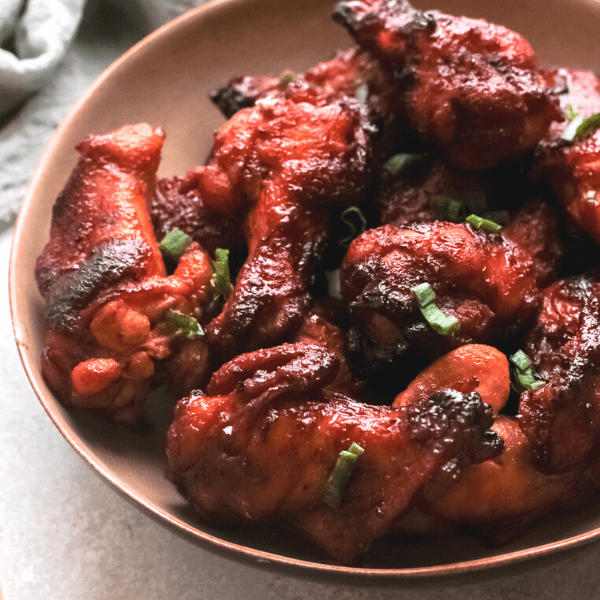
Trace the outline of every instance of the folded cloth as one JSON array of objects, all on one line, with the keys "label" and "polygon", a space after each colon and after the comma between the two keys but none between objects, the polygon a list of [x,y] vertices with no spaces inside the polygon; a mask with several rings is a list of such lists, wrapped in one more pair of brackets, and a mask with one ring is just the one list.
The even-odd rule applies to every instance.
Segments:
[{"label": "folded cloth", "polygon": [[0,229],[13,223],[27,186],[44,148],[51,135],[72,105],[101,72],[142,36],[194,6],[204,4],[206,0],[0,0]]},{"label": "folded cloth", "polygon": [[63,58],[78,26],[83,10],[84,0],[31,0],[27,2],[14,0],[2,0],[4,7],[0,9],[0,43],[8,45],[10,49],[0,48],[0,114],[4,113],[25,96],[40,89],[47,81]]}]

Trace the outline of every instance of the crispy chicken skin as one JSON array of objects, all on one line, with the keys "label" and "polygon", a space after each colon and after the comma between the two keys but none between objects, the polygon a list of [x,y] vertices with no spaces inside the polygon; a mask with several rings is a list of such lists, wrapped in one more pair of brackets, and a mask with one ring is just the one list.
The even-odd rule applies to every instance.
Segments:
[{"label": "crispy chicken skin", "polygon": [[449,163],[464,170],[480,170],[489,168],[527,153],[544,137],[553,121],[563,119],[557,103],[546,88],[545,79],[536,67],[536,58],[528,42],[519,35],[503,27],[480,20],[446,15],[437,11],[418,11],[404,0],[344,0],[334,8],[334,19],[346,27],[359,45],[381,61],[398,79],[402,93],[398,97],[398,112],[405,112],[423,140],[440,148]]},{"label": "crispy chicken skin", "polygon": [[[450,481],[469,463],[492,457],[501,450],[501,441],[488,430],[492,416],[477,394],[468,395],[447,391],[412,406],[398,409],[366,405],[337,394],[329,394],[321,389],[336,376],[338,359],[320,346],[298,343],[257,351],[239,356],[216,372],[207,388],[207,395],[193,395],[179,403],[167,438],[168,477],[183,488],[191,503],[205,518],[215,522],[248,522],[277,519],[287,520],[337,560],[345,564],[358,564],[362,553],[388,530],[395,519],[408,509],[415,494],[436,476]],[[324,487],[340,453],[354,442],[364,448],[338,508],[333,508],[324,501]]]},{"label": "crispy chicken skin", "polygon": [[341,208],[358,202],[370,180],[370,144],[365,130],[366,117],[358,104],[348,99],[325,103],[315,91],[303,90],[297,97],[292,89],[287,96],[263,99],[252,108],[241,110],[218,131],[208,165],[195,170],[196,184],[208,209],[216,212],[245,211],[249,255],[237,277],[233,290],[222,311],[210,324],[207,330],[209,344],[224,361],[244,351],[281,342],[300,326],[311,301],[309,290],[328,237],[330,212],[335,208]]},{"label": "crispy chicken skin", "polygon": [[295,89],[295,94],[302,90],[310,90],[318,92],[319,96],[328,102],[346,97],[359,99],[366,107],[371,125],[371,134],[379,154],[386,156],[394,150],[410,151],[421,148],[418,137],[403,113],[397,110],[398,85],[392,74],[385,69],[376,58],[361,49],[352,48],[337,53],[331,60],[322,62],[302,74],[288,75],[281,78],[273,78],[261,76],[246,76],[234,78],[226,85],[209,96],[227,118],[242,108],[254,106],[256,101],[267,96],[278,96]]},{"label": "crispy chicken skin", "polygon": [[554,190],[559,203],[563,206],[578,228],[599,244],[600,241],[600,130],[596,130],[588,139],[578,140],[571,144],[553,140],[541,145],[537,153],[536,162],[533,168],[538,178],[549,181]]},{"label": "crispy chicken skin", "polygon": [[509,398],[510,380],[507,357],[495,348],[481,345],[465,345],[442,357],[425,369],[394,402],[394,406],[405,405],[444,389],[451,388],[463,392],[478,391],[483,401],[492,407],[495,417],[492,429],[503,439],[504,447],[501,456],[467,467],[460,479],[441,493],[439,489],[425,488],[410,513],[393,527],[396,534],[417,534],[431,535],[448,532],[457,527],[467,527],[494,543],[502,543],[515,536],[540,516],[576,505],[598,488],[597,478],[600,467],[598,460],[584,463],[564,473],[556,475],[542,473],[537,467],[534,447],[519,425],[519,417],[500,414]]},{"label": "crispy chicken skin", "polygon": [[[541,355],[533,357],[548,382],[536,389],[526,391],[520,396],[518,421],[535,451],[537,468],[547,474],[568,472],[587,462],[596,460],[600,451],[600,293],[600,285],[596,282],[582,280],[562,282],[547,290],[544,306],[537,325],[527,338],[528,350],[541,349]],[[562,316],[557,327],[557,315]]]},{"label": "crispy chicken skin", "polygon": [[[45,320],[47,329],[42,360],[42,372],[50,388],[66,404],[96,411],[122,423],[131,424],[138,420],[155,371],[155,360],[168,358],[176,346],[193,344],[165,326],[164,317],[169,308],[198,317],[209,296],[209,286],[212,273],[210,259],[197,244],[190,245],[173,275],[167,276],[146,206],[146,199],[152,193],[164,135],[145,124],[126,127],[105,135],[92,136],[78,146],[81,157],[54,209],[50,239],[37,263],[36,276],[40,290],[46,302]],[[177,372],[182,365],[171,365]]]},{"label": "crispy chicken skin", "polygon": [[[534,261],[530,253],[508,237],[472,229],[469,225],[438,221],[405,227],[384,226],[365,232],[351,244],[341,268],[342,295],[368,348],[388,348],[387,362],[401,355],[421,353],[431,359],[463,344],[477,342],[485,343],[511,331],[515,332],[535,315],[539,297]],[[445,314],[457,317],[461,328],[450,335],[441,336],[428,326],[421,314],[418,303],[410,289],[427,281],[436,295],[436,304]]]}]

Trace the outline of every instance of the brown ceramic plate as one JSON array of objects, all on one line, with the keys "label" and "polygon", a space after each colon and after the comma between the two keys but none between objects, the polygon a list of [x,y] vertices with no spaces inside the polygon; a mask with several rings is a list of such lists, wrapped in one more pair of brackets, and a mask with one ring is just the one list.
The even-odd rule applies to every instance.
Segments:
[{"label": "brown ceramic plate", "polygon": [[[41,301],[34,280],[34,264],[46,241],[53,203],[76,161],[75,144],[90,133],[104,133],[125,124],[145,121],[165,129],[167,138],[159,175],[166,176],[185,173],[187,169],[203,161],[211,144],[213,131],[223,120],[207,98],[207,93],[237,74],[278,74],[287,69],[302,71],[351,43],[344,30],[330,20],[332,0],[218,0],[190,12],[149,36],[108,69],[74,107],[51,141],[31,183],[16,228],[10,270],[11,307],[16,338],[24,367],[35,391],[52,421],[74,448],[112,486],[145,512],[198,546],[238,560],[296,576],[361,585],[434,585],[454,580],[470,580],[530,566],[600,538],[600,508],[591,504],[571,513],[546,519],[510,545],[490,549],[470,538],[457,536],[437,542],[381,542],[366,558],[364,568],[344,568],[332,564],[287,530],[263,528],[221,531],[203,525],[163,474],[163,438],[170,409],[154,401],[150,417],[156,426],[153,432],[143,436],[94,418],[65,410],[50,393],[40,374]],[[580,67],[600,71],[598,36],[600,29],[600,3],[595,0],[546,0],[483,2],[476,0],[436,0],[430,4],[416,3],[422,8],[436,8],[451,13],[485,18],[505,25],[525,35],[545,63]]]}]

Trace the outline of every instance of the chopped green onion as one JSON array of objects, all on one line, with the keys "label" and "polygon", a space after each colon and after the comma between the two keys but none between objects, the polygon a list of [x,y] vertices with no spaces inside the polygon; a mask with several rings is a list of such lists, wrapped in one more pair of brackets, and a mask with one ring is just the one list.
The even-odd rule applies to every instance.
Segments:
[{"label": "chopped green onion", "polygon": [[434,302],[436,295],[429,283],[425,282],[410,289],[417,299],[421,313],[431,327],[440,335],[450,335],[460,329],[460,323],[456,317],[446,315],[436,306]]},{"label": "chopped green onion", "polygon": [[421,308],[422,314],[434,331],[440,335],[449,335],[459,330],[460,328],[460,323],[456,317],[446,315],[433,303]]},{"label": "chopped green onion", "polygon": [[597,113],[583,120],[583,121],[578,127],[576,132],[576,136],[582,139],[584,139],[592,135],[596,130],[600,129],[600,113]]},{"label": "chopped green onion", "polygon": [[487,220],[494,222],[500,225],[507,225],[510,219],[510,215],[508,211],[504,210],[497,210],[495,211],[491,211],[483,213],[482,217]]},{"label": "chopped green onion", "polygon": [[536,380],[533,374],[531,362],[525,353],[521,350],[520,350],[510,357],[510,361],[514,367],[512,370],[513,378],[512,386],[514,390],[520,393],[527,390],[534,390],[545,384],[545,382],[540,380]]},{"label": "chopped green onion", "polygon": [[194,338],[204,335],[204,331],[198,322],[193,316],[182,313],[173,309],[169,309],[165,315],[165,323],[173,332],[180,332],[187,337]]},{"label": "chopped green onion", "polygon": [[414,287],[411,290],[416,297],[421,308],[428,305],[434,301],[436,297],[436,295],[429,283],[425,282]]},{"label": "chopped green onion", "polygon": [[600,112],[585,118],[581,116],[576,116],[563,131],[562,138],[567,141],[573,141],[577,138],[581,141],[592,135],[596,130],[600,129]]},{"label": "chopped green onion", "polygon": [[493,232],[497,232],[501,230],[502,226],[492,220],[483,218],[474,214],[471,214],[465,219],[467,223],[478,229],[483,229],[487,231]]},{"label": "chopped green onion", "polygon": [[355,464],[358,457],[364,453],[364,449],[354,442],[353,442],[348,450],[344,450],[340,452],[334,468],[326,483],[324,498],[326,504],[332,508],[338,508],[341,504],[341,498],[347,486]]},{"label": "chopped green onion", "polygon": [[296,75],[291,71],[289,70],[284,70],[280,75],[279,85],[282,86],[286,86],[294,81]]},{"label": "chopped green onion", "polygon": [[369,88],[367,83],[363,83],[356,88],[355,93],[355,99],[362,104],[367,104],[369,95]]},{"label": "chopped green onion", "polygon": [[[357,206],[347,207],[342,213],[341,216],[342,221],[350,228],[350,234],[339,242],[341,245],[346,246],[356,237],[364,232],[367,228],[367,221],[362,212]],[[360,230],[356,224],[355,220],[358,220],[360,224]],[[353,215],[356,218],[352,218]]]},{"label": "chopped green onion", "polygon": [[185,251],[192,241],[192,238],[180,230],[176,228],[167,233],[167,234],[159,244],[159,249],[166,255],[175,260],[179,260],[183,255]]},{"label": "chopped green onion", "polygon": [[566,117],[571,121],[573,121],[579,114],[577,111],[576,113],[572,104],[569,104],[566,108]]},{"label": "chopped green onion", "polygon": [[391,156],[383,165],[383,169],[391,175],[395,176],[403,170],[406,166],[422,159],[424,155],[412,153],[402,153]]},{"label": "chopped green onion", "polygon": [[213,262],[213,266],[214,272],[211,281],[211,285],[214,291],[215,300],[221,296],[225,299],[227,299],[231,293],[232,286],[231,284],[229,267],[228,263],[229,255],[229,250],[220,248],[216,248],[215,253],[216,258]]},{"label": "chopped green onion", "polygon": [[589,201],[595,201],[598,193],[596,190],[589,190],[585,195],[585,199]]},{"label": "chopped green onion", "polygon": [[461,201],[456,199],[444,196],[434,196],[433,199],[437,204],[438,208],[447,221],[458,222],[463,208],[463,205]]}]

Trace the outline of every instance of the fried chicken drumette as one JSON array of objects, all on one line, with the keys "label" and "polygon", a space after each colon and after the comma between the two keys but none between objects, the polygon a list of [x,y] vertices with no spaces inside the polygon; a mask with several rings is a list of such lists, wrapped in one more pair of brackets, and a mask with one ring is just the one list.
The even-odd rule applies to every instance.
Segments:
[{"label": "fried chicken drumette", "polygon": [[[66,404],[96,411],[122,423],[130,424],[139,420],[158,362],[170,358],[175,349],[200,344],[193,355],[207,365],[203,343],[185,340],[167,324],[168,311],[198,318],[210,296],[211,263],[205,252],[196,244],[188,247],[173,275],[167,276],[159,247],[154,235],[146,203],[153,190],[164,134],[148,125],[126,126],[106,135],[91,136],[78,146],[81,158],[54,206],[50,240],[37,261],[36,280],[46,303],[45,315],[46,333],[42,358],[42,373],[52,391]],[[177,378],[186,378],[186,374],[178,372]],[[172,364],[178,371],[183,365]]]},{"label": "fried chicken drumette", "polygon": [[[179,402],[167,441],[168,471],[170,479],[182,487],[190,501],[205,519],[218,523],[237,522],[246,523],[278,519],[286,520],[343,564],[355,564],[374,541],[386,534],[397,517],[407,511],[413,498],[425,484],[439,477],[439,486],[453,480],[468,463],[489,459],[501,450],[501,441],[488,430],[492,412],[482,404],[479,395],[445,391],[408,407],[395,408],[362,404],[339,394],[331,394],[323,389],[335,376],[339,364],[335,356],[320,346],[298,343],[260,350],[239,356],[216,372],[207,388],[207,396],[196,394]],[[347,486],[330,497],[326,488],[340,454],[355,443],[362,449]]]},{"label": "fried chicken drumette", "polygon": [[563,118],[557,101],[547,88],[544,75],[537,67],[535,54],[526,40],[517,33],[482,20],[447,15],[437,11],[422,11],[414,9],[406,0],[349,0],[338,3],[334,10],[334,19],[346,27],[360,46],[378,59],[394,76],[398,82],[400,90],[396,112],[404,113],[425,142],[438,147],[451,165],[464,170],[484,170],[518,157],[532,150],[547,133],[552,122]]}]

